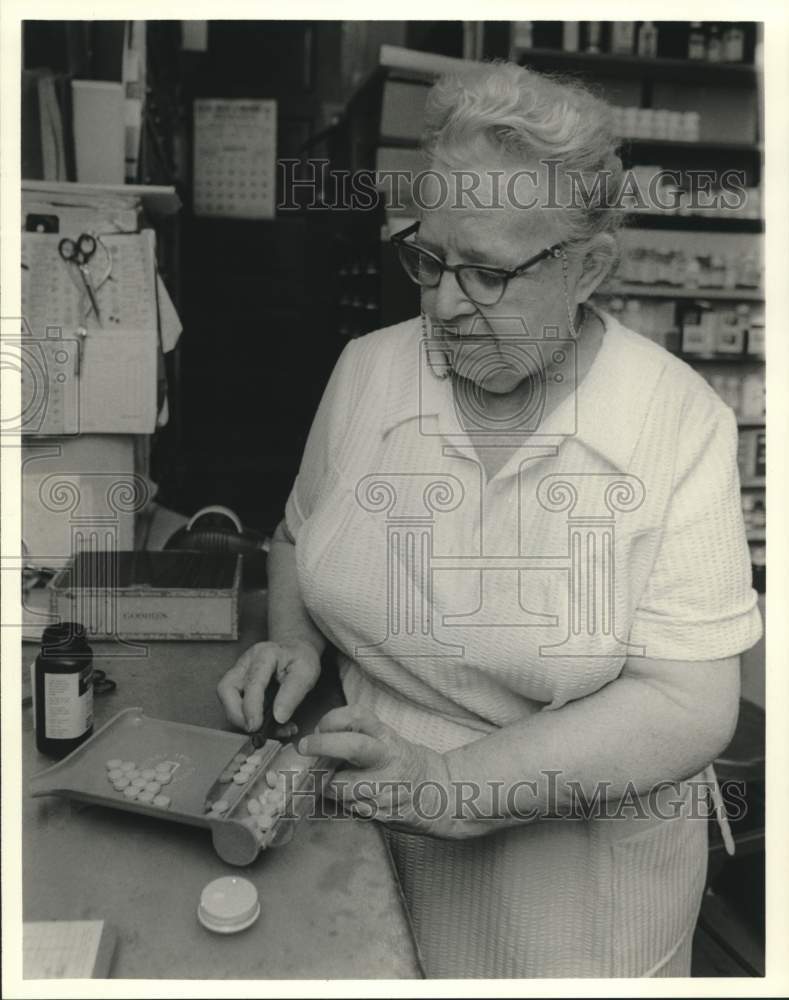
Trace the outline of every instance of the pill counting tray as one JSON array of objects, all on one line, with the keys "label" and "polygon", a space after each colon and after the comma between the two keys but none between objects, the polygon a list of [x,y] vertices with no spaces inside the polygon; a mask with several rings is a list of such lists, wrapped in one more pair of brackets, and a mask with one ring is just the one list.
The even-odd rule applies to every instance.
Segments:
[{"label": "pill counting tray", "polygon": [[[281,816],[263,841],[242,820],[246,789],[224,817],[207,816],[205,812],[206,793],[218,775],[247,741],[248,736],[146,717],[141,708],[129,708],[118,713],[88,740],[60,762],[33,777],[30,788],[33,797],[55,795],[211,829],[215,850],[225,862],[237,865],[250,865],[263,847],[276,846],[289,837],[295,820]],[[164,788],[171,801],[166,808],[129,799],[114,790],[108,780],[106,762],[114,758],[134,761],[139,768],[153,768],[165,762],[170,765],[171,779]],[[264,745],[260,774],[276,766],[283,753],[283,743],[268,739]]]}]

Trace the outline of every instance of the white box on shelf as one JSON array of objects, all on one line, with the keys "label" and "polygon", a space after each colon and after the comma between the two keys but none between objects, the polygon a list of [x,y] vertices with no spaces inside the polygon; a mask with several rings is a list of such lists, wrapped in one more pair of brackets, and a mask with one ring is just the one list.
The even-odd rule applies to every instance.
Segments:
[{"label": "white box on shelf", "polygon": [[78,182],[86,183],[123,184],[125,177],[125,95],[123,85],[118,82],[86,80],[72,80],[73,126],[77,176]]}]

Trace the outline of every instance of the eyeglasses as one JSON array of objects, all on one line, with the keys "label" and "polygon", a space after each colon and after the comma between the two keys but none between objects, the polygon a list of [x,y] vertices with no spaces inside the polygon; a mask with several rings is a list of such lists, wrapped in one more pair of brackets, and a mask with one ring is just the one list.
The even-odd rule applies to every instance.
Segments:
[{"label": "eyeglasses", "polygon": [[448,265],[437,254],[412,242],[405,241],[419,230],[420,223],[418,222],[390,238],[397,249],[401,263],[409,277],[420,287],[437,288],[445,271],[453,273],[463,294],[474,304],[488,306],[496,305],[503,296],[511,279],[522,274],[543,260],[550,257],[557,258],[561,256],[562,244],[558,243],[541,251],[514,269],[508,270],[491,266],[470,264]]}]

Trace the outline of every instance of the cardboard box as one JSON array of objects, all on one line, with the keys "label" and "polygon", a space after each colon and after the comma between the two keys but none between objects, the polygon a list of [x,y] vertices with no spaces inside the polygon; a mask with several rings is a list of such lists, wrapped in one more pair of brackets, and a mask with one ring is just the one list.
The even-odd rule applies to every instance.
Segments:
[{"label": "cardboard box", "polygon": [[82,622],[91,640],[133,639],[148,640],[235,640],[238,635],[238,607],[241,573],[241,555],[189,551],[123,552],[97,551],[80,553],[53,580],[50,586],[52,612],[62,619]]}]

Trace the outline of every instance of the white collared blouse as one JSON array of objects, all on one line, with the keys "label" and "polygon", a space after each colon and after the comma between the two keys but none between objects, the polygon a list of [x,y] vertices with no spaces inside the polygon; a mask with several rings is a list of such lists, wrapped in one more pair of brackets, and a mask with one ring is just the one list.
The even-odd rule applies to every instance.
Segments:
[{"label": "white collared blouse", "polygon": [[[437,378],[417,319],[350,341],[336,365],[314,421],[286,510],[287,528],[295,540],[301,594],[315,623],[339,650],[348,700],[366,701],[407,736],[443,751],[544,708],[554,709],[597,690],[618,676],[628,655],[681,660],[710,660],[738,654],[759,640],[761,627],[740,506],[735,415],[689,366],[604,313],[605,336],[585,379],[544,421],[536,404],[528,436],[489,482],[466,431],[474,418],[474,399],[457,402],[450,381]],[[535,341],[533,350],[554,352],[561,377],[574,377],[573,345]],[[509,444],[506,427],[489,438],[491,447]]]}]

